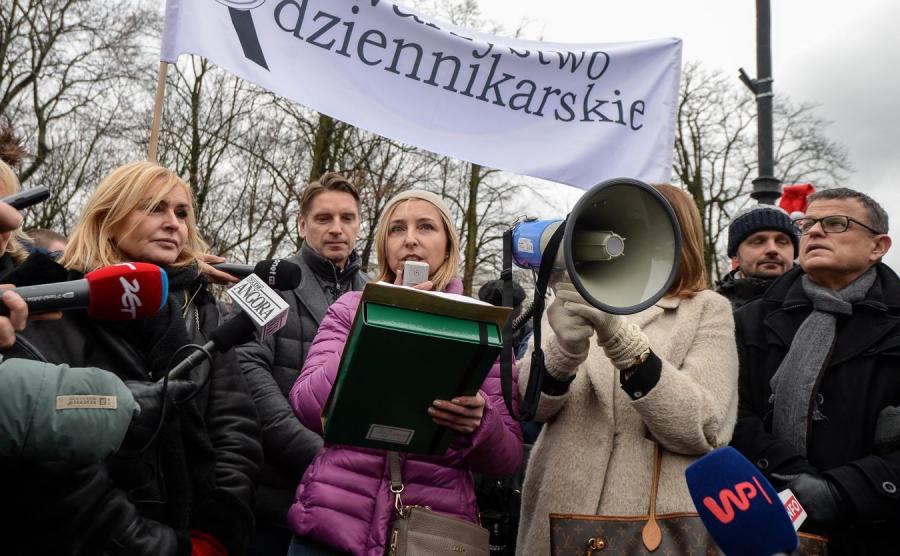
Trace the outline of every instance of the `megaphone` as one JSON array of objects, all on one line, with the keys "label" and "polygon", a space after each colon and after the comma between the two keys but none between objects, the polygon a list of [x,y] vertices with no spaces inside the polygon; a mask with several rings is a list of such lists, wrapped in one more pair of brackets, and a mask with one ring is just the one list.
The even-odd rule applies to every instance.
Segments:
[{"label": "megaphone", "polygon": [[563,237],[553,263],[554,270],[567,272],[574,286],[587,302],[606,312],[620,315],[640,312],[657,302],[670,288],[678,272],[681,255],[681,236],[678,221],[669,203],[656,189],[640,181],[626,178],[618,178],[602,182],[585,193],[565,220],[525,220],[515,225],[512,231],[512,256],[518,267],[534,269],[539,268],[551,237],[563,226]]}]

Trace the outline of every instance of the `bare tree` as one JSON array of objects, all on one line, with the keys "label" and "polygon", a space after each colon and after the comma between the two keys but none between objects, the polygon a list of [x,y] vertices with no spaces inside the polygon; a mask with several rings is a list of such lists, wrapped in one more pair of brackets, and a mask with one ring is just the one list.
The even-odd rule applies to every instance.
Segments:
[{"label": "bare tree", "polygon": [[[721,247],[726,239],[728,225],[735,213],[749,204],[753,176],[757,175],[755,105],[737,80],[718,72],[712,72],[695,63],[689,63],[684,67],[677,113],[674,165],[674,180],[684,186],[697,203],[703,221],[707,270],[712,278],[721,275],[728,263],[721,255]],[[776,147],[775,152],[776,171],[785,182],[810,181],[826,186],[839,180],[851,168],[845,149],[826,135],[827,122],[815,114],[815,106],[807,104],[796,107],[788,100],[780,97],[775,109]]]},{"label": "bare tree", "polygon": [[28,224],[67,230],[77,213],[85,186],[95,184],[105,172],[124,157],[131,158],[135,155],[123,142],[134,107],[131,101],[139,75],[139,61],[145,29],[153,27],[156,14],[149,2],[124,0],[105,2],[86,0],[5,0],[0,7],[0,121],[12,127],[25,141],[27,155],[19,174],[21,181],[49,185],[53,197],[36,211],[37,221]]}]

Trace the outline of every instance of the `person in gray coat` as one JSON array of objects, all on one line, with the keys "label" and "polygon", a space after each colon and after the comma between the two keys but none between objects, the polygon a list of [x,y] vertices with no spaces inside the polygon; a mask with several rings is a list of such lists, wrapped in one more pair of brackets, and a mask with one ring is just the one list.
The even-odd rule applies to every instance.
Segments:
[{"label": "person in gray coat", "polygon": [[250,342],[237,348],[239,359],[257,408],[263,429],[263,444],[266,462],[261,476],[255,507],[257,531],[248,554],[285,554],[292,538],[285,519],[296,488],[308,465],[322,446],[322,438],[302,426],[290,407],[287,397],[302,368],[308,349],[329,306],[346,292],[363,288],[369,277],[360,270],[360,260],[354,248],[360,227],[359,195],[353,185],[338,173],[326,173],[307,187],[302,195],[298,225],[303,244],[299,252],[287,259],[302,268],[302,281],[295,290],[279,292],[291,308],[284,327],[263,342]]}]

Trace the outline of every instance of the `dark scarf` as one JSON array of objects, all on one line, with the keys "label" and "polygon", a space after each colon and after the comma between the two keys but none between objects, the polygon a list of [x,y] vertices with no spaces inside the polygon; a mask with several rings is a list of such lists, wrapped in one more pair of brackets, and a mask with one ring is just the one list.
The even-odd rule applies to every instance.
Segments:
[{"label": "dark scarf", "polygon": [[804,292],[814,308],[797,330],[788,352],[770,381],[774,405],[773,416],[773,433],[789,442],[803,454],[807,454],[807,439],[812,421],[824,419],[815,401],[818,388],[832,351],[836,335],[837,315],[852,315],[853,304],[863,300],[875,281],[876,273],[874,267],[841,290],[836,292],[815,283],[805,273],[800,281]]},{"label": "dark scarf", "polygon": [[[352,250],[344,268],[339,270],[330,260],[324,257],[309,246],[307,242],[301,248],[300,253],[304,261],[312,271],[326,295],[330,299],[329,304],[351,289],[353,277],[358,273],[360,266],[359,256]],[[328,307],[324,307],[321,314],[323,314]]]},{"label": "dark scarf", "polygon": [[209,295],[205,288],[206,280],[200,274],[196,264],[183,267],[173,268],[164,268],[168,276],[169,290],[167,303],[158,313],[146,318],[108,325],[114,327],[138,353],[146,364],[145,368],[151,378],[158,379],[188,353],[182,351],[173,359],[173,354],[182,346],[193,342],[187,332],[182,314],[186,299],[193,297],[193,304],[198,305],[209,301]]},{"label": "dark scarf", "polygon": [[760,278],[744,276],[738,277],[739,269],[735,269],[716,282],[716,291],[729,299],[735,309],[752,300],[764,294],[775,278]]}]

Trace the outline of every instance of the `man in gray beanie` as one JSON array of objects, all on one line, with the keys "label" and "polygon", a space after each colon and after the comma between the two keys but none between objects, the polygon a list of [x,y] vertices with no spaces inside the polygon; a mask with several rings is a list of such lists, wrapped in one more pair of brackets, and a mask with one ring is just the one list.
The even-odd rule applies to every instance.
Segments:
[{"label": "man in gray beanie", "polygon": [[792,268],[798,252],[798,238],[790,218],[781,208],[773,206],[759,205],[743,211],[736,216],[729,227],[727,254],[736,261],[737,267],[716,282],[716,291],[727,298],[735,309],[760,296],[764,293],[772,281]]}]

